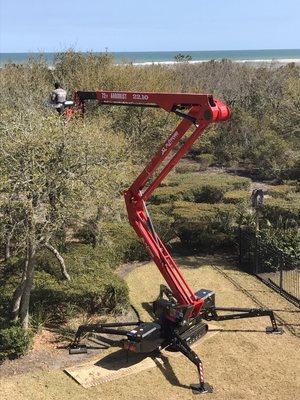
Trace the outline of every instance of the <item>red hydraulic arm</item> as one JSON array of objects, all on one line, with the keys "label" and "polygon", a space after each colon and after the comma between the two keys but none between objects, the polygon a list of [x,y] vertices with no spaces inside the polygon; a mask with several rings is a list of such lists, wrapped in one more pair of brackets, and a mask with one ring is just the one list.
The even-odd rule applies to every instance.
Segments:
[{"label": "red hydraulic arm", "polygon": [[[149,163],[132,184],[124,193],[129,221],[136,232],[143,240],[146,247],[179,304],[183,306],[192,306],[192,316],[196,316],[199,312],[204,301],[195,294],[183,276],[178,266],[155,231],[145,203],[151,196],[153,192],[172,169],[202,134],[207,126],[212,123],[227,120],[230,116],[229,108],[211,95],[196,94],[119,92],[105,91],[98,91],[94,92],[75,92],[75,102],[84,109],[85,100],[97,100],[100,104],[113,105],[155,107],[161,108],[168,112],[174,112],[183,119],[160,148]],[[153,174],[157,171],[169,154],[177,145],[192,126],[193,130],[184,143],[176,149],[175,153],[158,174],[156,178],[152,180]]]}]

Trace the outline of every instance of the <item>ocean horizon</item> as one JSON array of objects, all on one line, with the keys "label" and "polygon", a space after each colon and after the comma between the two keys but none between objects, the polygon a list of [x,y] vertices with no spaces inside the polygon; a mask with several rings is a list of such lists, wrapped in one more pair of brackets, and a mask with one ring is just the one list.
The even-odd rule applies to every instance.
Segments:
[{"label": "ocean horizon", "polygon": [[[275,61],[287,63],[288,62],[300,62],[300,49],[264,49],[260,50],[223,50],[201,51],[158,51],[136,52],[107,52],[114,57],[116,63],[129,62],[136,64],[166,63],[174,63],[176,55],[181,54],[191,56],[191,62],[202,62],[212,60],[218,60],[227,59],[238,62],[270,62]],[[31,58],[37,59],[43,57],[50,67],[54,62],[55,58],[60,52],[40,52],[6,53],[2,52],[0,55],[0,66],[10,63],[20,64],[25,63]],[[87,54],[91,53],[96,54],[105,54],[105,52],[79,52],[82,54]]]}]

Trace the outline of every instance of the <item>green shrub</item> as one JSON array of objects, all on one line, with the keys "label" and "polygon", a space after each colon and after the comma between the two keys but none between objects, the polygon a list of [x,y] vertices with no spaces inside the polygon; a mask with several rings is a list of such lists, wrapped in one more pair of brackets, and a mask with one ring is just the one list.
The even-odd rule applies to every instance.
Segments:
[{"label": "green shrub", "polygon": [[213,155],[208,153],[204,153],[197,156],[196,157],[196,161],[200,164],[200,168],[205,170],[206,169],[214,163],[215,159]]},{"label": "green shrub", "polygon": [[175,168],[175,172],[179,174],[184,174],[188,173],[197,172],[199,171],[199,165],[195,163],[188,163],[184,162],[186,163],[181,163]]},{"label": "green shrub", "polygon": [[192,173],[183,175],[176,177],[172,179],[176,180],[177,184],[188,185],[195,184],[195,183],[204,185],[209,184],[222,184],[229,188],[227,190],[240,189],[249,189],[251,180],[247,178],[237,176],[225,173]]},{"label": "green shrub", "polygon": [[123,262],[135,261],[139,260],[140,261],[144,260],[148,258],[146,251],[141,241],[133,229],[128,222],[114,222],[110,223],[107,223],[103,225],[104,235],[103,233],[104,240],[103,244],[97,248],[103,248],[111,254],[114,260],[116,266]]},{"label": "green shrub", "polygon": [[226,174],[202,174],[198,173],[196,174],[181,174],[181,180],[177,177],[173,179],[172,186],[166,186],[157,188],[150,200],[152,204],[173,203],[173,202],[182,200],[186,201],[202,203],[218,203],[222,201],[226,192],[241,189],[247,189],[250,185],[250,179],[229,176]]},{"label": "green shrub", "polygon": [[287,176],[290,178],[288,179],[293,179],[298,180],[298,188],[299,186],[300,167],[300,160],[299,151],[298,154],[298,159],[296,160],[295,161],[293,165],[291,166],[289,171],[287,171]]},{"label": "green shrub", "polygon": [[291,166],[292,161],[290,155],[288,141],[283,138],[281,134],[266,127],[263,129],[258,130],[256,135],[253,135],[253,142],[251,146],[246,146],[244,155],[247,163],[247,169],[261,179],[272,179],[284,176]]},{"label": "green shrub", "polygon": [[215,183],[217,184],[211,183],[213,184],[205,184],[195,185],[194,189],[193,190],[194,197],[194,201],[198,203],[218,203],[222,201],[225,193],[226,191],[226,185],[221,184],[219,183]]},{"label": "green shrub", "polygon": [[267,194],[275,198],[288,199],[290,195],[296,191],[296,187],[292,185],[286,185],[288,184],[284,185],[269,185],[267,189]]},{"label": "green shrub", "polygon": [[93,227],[89,224],[87,224],[78,229],[78,230],[75,235],[75,238],[79,240],[82,243],[86,244],[90,244],[94,246],[96,243],[96,239],[97,233]]},{"label": "green shrub", "polygon": [[[122,262],[141,261],[149,259],[149,255],[146,250],[141,240],[127,221],[123,223],[107,223],[104,225],[105,235],[104,233],[105,240],[104,244],[95,248],[104,248],[111,252],[116,261],[118,261],[117,265]],[[149,211],[156,231],[164,242],[168,242],[176,236],[172,225],[174,221],[170,212],[170,205],[151,205],[149,207]]]},{"label": "green shrub", "polygon": [[194,201],[199,202],[208,202],[212,203],[222,201],[224,194],[228,191],[242,189],[248,189],[250,186],[250,179],[235,176],[223,173],[219,174],[215,173],[200,173],[196,174],[190,174],[182,175],[182,179],[178,181],[178,185],[183,189],[192,191],[194,197]]},{"label": "green shrub", "polygon": [[[246,188],[250,185],[250,181],[247,179],[233,176],[226,174],[204,174],[199,177],[193,177],[197,178],[193,184],[193,189],[191,189],[193,193],[194,197],[194,201],[201,203],[218,203],[222,201],[226,192],[234,190],[242,189]],[[191,181],[192,177],[190,176],[184,182],[183,180],[183,185],[192,185]]]},{"label": "green shrub", "polygon": [[[116,267],[115,261],[119,258],[108,246],[101,245],[94,247],[88,244],[83,244],[74,242],[67,245],[64,252],[61,253],[65,261],[68,270],[71,268],[75,272],[83,266],[95,261],[102,265],[106,265],[112,267]],[[36,258],[37,260],[38,269],[46,272],[59,281],[62,279],[59,263],[52,253],[46,249],[42,249],[38,254]]]},{"label": "green shrub", "polygon": [[232,246],[234,237],[232,229],[235,223],[235,209],[234,205],[228,204],[207,204],[205,203],[193,204],[186,202],[177,202],[173,211],[173,213],[175,220],[175,227],[179,237],[183,245],[193,250],[199,251],[204,250],[212,250],[220,248],[224,248]]},{"label": "green shrub", "polygon": [[27,352],[30,347],[32,343],[33,333],[29,330],[25,330],[20,326],[16,323],[14,323],[9,326],[1,330],[0,331],[0,361],[6,358],[10,358],[10,359],[18,357],[23,355]]},{"label": "green shrub", "polygon": [[92,244],[95,248],[90,250],[96,257],[98,259],[109,264],[112,268],[116,268],[119,265],[124,262],[140,260],[145,260],[147,256],[143,246],[137,235],[127,221],[122,222],[106,222],[102,224],[101,235],[101,243],[95,246],[94,235],[87,225],[81,230],[79,231],[80,237],[84,244]]},{"label": "green shrub", "polygon": [[157,188],[150,200],[152,204],[170,203],[181,200],[194,202],[215,203],[221,202],[226,192],[240,189],[247,190],[250,186],[250,179],[230,175],[224,173],[220,174],[212,173],[207,174],[195,173],[190,173],[188,174],[181,174],[174,175],[167,186]]},{"label": "green shrub", "polygon": [[295,261],[295,265],[299,265],[300,255],[300,231],[293,229],[276,229],[268,227],[267,229],[260,229],[260,235],[261,239],[268,245],[277,250],[281,251]]},{"label": "green shrub", "polygon": [[169,203],[179,200],[183,200],[184,194],[184,192],[187,196],[186,189],[178,186],[165,186],[163,187],[158,187],[153,194],[150,199],[150,203],[152,204],[156,204]]},{"label": "green shrub", "polygon": [[300,224],[300,193],[296,193],[290,197],[289,201],[283,199],[275,198],[277,199],[271,198],[267,198],[265,201],[264,207],[262,212],[264,217],[276,226],[277,226],[278,222],[285,223],[292,223]]},{"label": "green shrub", "polygon": [[176,238],[176,233],[173,226],[174,222],[174,219],[171,213],[172,207],[168,204],[162,204],[160,205],[150,205],[149,210],[153,223],[155,229],[158,234],[164,243],[168,243],[172,240]]},{"label": "green shrub", "polygon": [[36,326],[44,322],[63,322],[75,316],[79,309],[91,313],[118,312],[129,305],[128,288],[124,280],[116,275],[107,260],[107,254],[103,253],[105,249],[104,246],[94,248],[88,245],[74,243],[68,246],[67,252],[63,254],[69,273],[71,277],[71,281],[63,281],[53,271],[54,267],[51,264],[51,259],[47,259],[47,263],[39,264],[35,274],[34,285],[31,296],[30,310]]},{"label": "green shrub", "polygon": [[250,201],[250,195],[249,191],[245,190],[234,190],[225,193],[223,199],[224,203],[229,203],[236,204],[244,202]]},{"label": "green shrub", "polygon": [[109,312],[117,312],[127,308],[129,303],[128,296],[128,289],[126,283],[112,273],[110,269],[100,268],[98,264],[89,266],[94,269],[93,273],[82,270],[82,275],[77,275],[69,271],[72,277],[70,282],[53,282],[51,275],[44,272],[37,272],[34,287],[31,296],[31,302],[30,309],[35,321],[39,318],[43,318],[42,323],[59,323],[67,321],[83,310],[88,313],[96,313],[103,314]]}]

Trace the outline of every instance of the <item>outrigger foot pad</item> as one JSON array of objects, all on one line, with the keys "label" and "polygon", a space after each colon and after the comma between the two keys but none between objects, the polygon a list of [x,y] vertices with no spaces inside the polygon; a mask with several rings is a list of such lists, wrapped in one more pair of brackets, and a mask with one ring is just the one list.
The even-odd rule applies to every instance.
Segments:
[{"label": "outrigger foot pad", "polygon": [[69,348],[69,354],[82,354],[87,353],[87,346],[82,344],[71,344]]},{"label": "outrigger foot pad", "polygon": [[284,329],[279,327],[278,327],[274,329],[271,325],[270,327],[266,327],[266,333],[269,334],[278,334],[280,335],[284,333]]},{"label": "outrigger foot pad", "polygon": [[213,392],[213,388],[210,384],[206,382],[207,383],[199,384],[194,384],[190,385],[190,386],[192,390],[193,394],[204,394],[211,393]]}]

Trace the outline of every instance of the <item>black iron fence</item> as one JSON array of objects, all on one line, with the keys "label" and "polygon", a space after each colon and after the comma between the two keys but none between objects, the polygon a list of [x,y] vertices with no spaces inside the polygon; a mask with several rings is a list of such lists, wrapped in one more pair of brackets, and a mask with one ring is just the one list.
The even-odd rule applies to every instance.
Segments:
[{"label": "black iron fence", "polygon": [[272,287],[298,306],[300,306],[300,262],[296,260],[279,250],[265,243],[261,238],[257,237],[254,233],[240,229],[239,234],[239,262],[240,268],[259,277],[262,281]]}]

